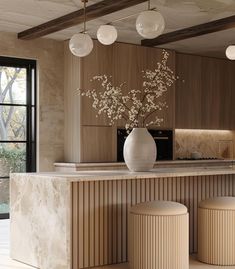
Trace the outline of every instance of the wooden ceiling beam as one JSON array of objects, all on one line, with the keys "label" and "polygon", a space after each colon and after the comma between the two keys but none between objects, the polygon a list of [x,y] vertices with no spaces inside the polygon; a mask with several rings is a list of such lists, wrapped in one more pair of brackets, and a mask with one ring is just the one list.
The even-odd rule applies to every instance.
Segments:
[{"label": "wooden ceiling beam", "polygon": [[186,39],[200,36],[208,34],[225,30],[233,28],[235,28],[235,15],[206,23],[205,23],[175,31],[160,35],[160,36],[154,39],[145,39],[141,41],[142,46],[147,46],[152,47],[169,43]]},{"label": "wooden ceiling beam", "polygon": [[[38,38],[73,26],[83,23],[84,17],[84,9],[79,10],[47,22],[19,33],[17,38],[27,40]],[[104,0],[97,3],[86,7],[86,11],[87,15],[87,21],[93,20],[98,18],[109,14],[115,12],[137,5],[141,3],[146,2],[146,0]]]}]

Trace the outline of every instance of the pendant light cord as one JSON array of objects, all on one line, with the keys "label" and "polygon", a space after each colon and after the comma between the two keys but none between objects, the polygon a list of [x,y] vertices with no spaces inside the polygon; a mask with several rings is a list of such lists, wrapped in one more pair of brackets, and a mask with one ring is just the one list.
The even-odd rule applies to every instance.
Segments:
[{"label": "pendant light cord", "polygon": [[86,4],[87,0],[83,0],[84,4],[84,33],[86,33],[86,14],[87,16],[86,11]]},{"label": "pendant light cord", "polygon": [[148,10],[151,10],[151,0],[148,0]]}]

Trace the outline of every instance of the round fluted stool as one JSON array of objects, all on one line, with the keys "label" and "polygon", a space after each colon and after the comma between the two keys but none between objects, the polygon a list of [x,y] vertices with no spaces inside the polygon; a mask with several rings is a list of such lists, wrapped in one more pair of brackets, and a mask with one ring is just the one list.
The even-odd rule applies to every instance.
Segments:
[{"label": "round fluted stool", "polygon": [[183,205],[175,202],[165,201],[152,201],[154,202],[149,202],[138,204],[130,209],[129,222],[129,260],[131,269],[189,269],[189,242],[188,219],[188,215],[187,208]]},{"label": "round fluted stool", "polygon": [[235,197],[218,197],[202,201],[199,205],[198,212],[198,259],[203,262],[210,264],[217,265],[235,265]]}]

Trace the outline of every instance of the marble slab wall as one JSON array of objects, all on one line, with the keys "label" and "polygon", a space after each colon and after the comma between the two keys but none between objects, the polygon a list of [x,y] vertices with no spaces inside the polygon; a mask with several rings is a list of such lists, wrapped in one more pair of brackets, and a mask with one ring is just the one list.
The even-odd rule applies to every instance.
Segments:
[{"label": "marble slab wall", "polygon": [[53,40],[44,38],[26,41],[17,39],[16,34],[0,32],[0,55],[3,56],[31,59],[37,60],[38,82],[38,142],[38,171],[54,171],[53,164],[54,162],[63,160],[64,152],[64,55],[63,42]]},{"label": "marble slab wall", "polygon": [[183,158],[187,157],[187,158],[191,157],[191,153],[196,151],[202,153],[202,157],[206,158],[213,157],[220,158],[231,159],[235,156],[234,153],[235,132],[227,130],[185,130],[177,129],[175,132],[175,158]]}]

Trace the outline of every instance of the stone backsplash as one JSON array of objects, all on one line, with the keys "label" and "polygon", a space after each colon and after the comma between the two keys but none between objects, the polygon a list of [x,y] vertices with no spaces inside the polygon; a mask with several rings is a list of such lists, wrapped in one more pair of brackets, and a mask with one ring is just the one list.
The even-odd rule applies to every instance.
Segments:
[{"label": "stone backsplash", "polygon": [[175,134],[175,158],[191,158],[191,153],[196,151],[201,153],[203,158],[220,158],[229,159],[234,157],[234,144],[235,132],[226,130],[188,130],[176,129]]}]

